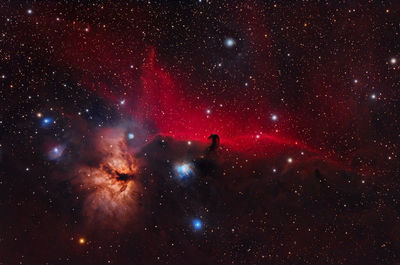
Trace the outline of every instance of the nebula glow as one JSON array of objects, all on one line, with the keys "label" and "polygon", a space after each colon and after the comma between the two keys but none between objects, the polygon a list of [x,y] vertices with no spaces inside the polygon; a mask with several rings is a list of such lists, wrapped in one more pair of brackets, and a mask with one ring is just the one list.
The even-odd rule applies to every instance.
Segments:
[{"label": "nebula glow", "polygon": [[65,145],[57,145],[53,147],[47,152],[48,159],[49,158],[51,160],[56,160],[60,158],[63,154],[66,147]]},{"label": "nebula glow", "polygon": [[400,177],[400,121],[400,64],[399,25],[400,1],[265,1],[259,0],[223,1],[36,1],[2,1],[0,61],[0,264],[266,264],[372,264],[400,264]]},{"label": "nebula glow", "polygon": [[191,176],[193,173],[191,164],[187,163],[184,163],[177,165],[175,168],[177,174],[180,179],[186,178]]},{"label": "nebula glow", "polygon": [[119,129],[107,129],[95,136],[96,150],[92,150],[100,155],[101,159],[98,164],[90,166],[85,165],[77,169],[77,173],[78,177],[76,183],[80,190],[85,193],[84,211],[86,216],[92,221],[119,226],[124,224],[131,220],[138,208],[137,203],[140,192],[140,185],[137,179],[136,174],[138,170],[138,164],[133,155],[132,151],[128,148],[124,131]]}]

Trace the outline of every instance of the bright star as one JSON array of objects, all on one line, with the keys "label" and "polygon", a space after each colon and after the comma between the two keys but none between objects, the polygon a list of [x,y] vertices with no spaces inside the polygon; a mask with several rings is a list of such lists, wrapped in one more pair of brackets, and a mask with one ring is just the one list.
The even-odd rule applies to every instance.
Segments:
[{"label": "bright star", "polygon": [[42,125],[46,126],[50,124],[53,120],[51,118],[47,117],[42,120]]},{"label": "bright star", "polygon": [[391,58],[390,63],[392,64],[396,64],[397,63],[397,59],[395,58]]},{"label": "bright star", "polygon": [[28,14],[32,14],[33,13],[32,9],[28,9],[27,12]]},{"label": "bright star", "polygon": [[47,153],[49,159],[52,160],[56,160],[62,156],[66,147],[65,145],[58,145],[54,147]]},{"label": "bright star", "polygon": [[371,96],[371,99],[376,99],[376,94],[371,94],[370,98]]},{"label": "bright star", "polygon": [[236,45],[236,41],[232,38],[227,38],[224,43],[227,48],[231,48]]},{"label": "bright star", "polygon": [[185,178],[191,176],[193,172],[192,169],[191,165],[187,163],[185,163],[177,165],[175,169],[180,179]]},{"label": "bright star", "polygon": [[134,139],[135,135],[132,133],[128,133],[127,138],[128,136],[129,141],[130,140]]},{"label": "bright star", "polygon": [[288,163],[292,163],[293,161],[293,159],[292,158],[288,158],[287,161]]},{"label": "bright star", "polygon": [[277,115],[273,114],[272,116],[271,114],[271,118],[274,122],[275,121],[278,119]]},{"label": "bright star", "polygon": [[195,230],[200,230],[202,228],[203,224],[201,220],[196,218],[197,219],[195,219],[192,221],[193,227]]}]

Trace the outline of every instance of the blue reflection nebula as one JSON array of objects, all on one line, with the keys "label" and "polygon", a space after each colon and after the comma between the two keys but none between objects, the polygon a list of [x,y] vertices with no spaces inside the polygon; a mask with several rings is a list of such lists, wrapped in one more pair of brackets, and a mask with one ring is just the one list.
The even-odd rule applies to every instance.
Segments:
[{"label": "blue reflection nebula", "polygon": [[193,174],[192,166],[188,163],[183,163],[176,166],[175,169],[179,178],[183,179],[189,177]]},{"label": "blue reflection nebula", "polygon": [[48,158],[51,160],[56,160],[60,158],[63,154],[66,147],[64,146],[66,145],[59,145],[54,147],[49,151],[48,152]]}]

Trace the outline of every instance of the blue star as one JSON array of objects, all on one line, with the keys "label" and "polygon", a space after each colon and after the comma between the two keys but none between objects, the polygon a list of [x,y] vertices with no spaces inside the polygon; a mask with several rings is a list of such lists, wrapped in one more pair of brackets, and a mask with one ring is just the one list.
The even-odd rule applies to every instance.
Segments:
[{"label": "blue star", "polygon": [[224,45],[228,48],[231,48],[236,45],[236,41],[232,38],[229,38],[225,39]]},{"label": "blue star", "polygon": [[194,229],[196,230],[200,230],[202,228],[203,224],[201,220],[197,218],[193,220],[192,223]]},{"label": "blue star", "polygon": [[47,117],[42,120],[42,125],[45,126],[49,125],[52,121],[53,123],[53,120],[51,118]]},{"label": "blue star", "polygon": [[127,136],[128,139],[130,140],[134,139],[135,135],[132,133],[128,133]]}]

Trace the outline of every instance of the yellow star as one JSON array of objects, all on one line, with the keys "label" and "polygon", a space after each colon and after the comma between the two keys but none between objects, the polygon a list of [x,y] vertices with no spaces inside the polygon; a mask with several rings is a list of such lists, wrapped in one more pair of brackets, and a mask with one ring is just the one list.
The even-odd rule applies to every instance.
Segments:
[{"label": "yellow star", "polygon": [[85,238],[82,237],[78,239],[80,240],[78,241],[80,245],[81,244],[82,245],[86,243],[86,242]]}]

